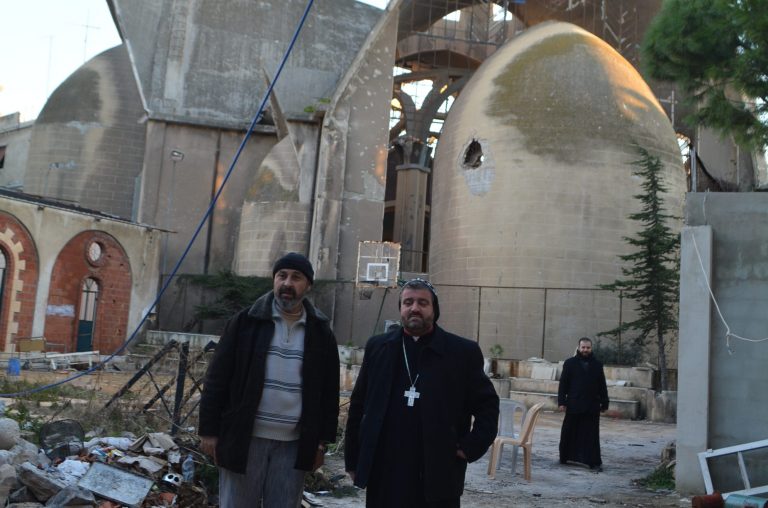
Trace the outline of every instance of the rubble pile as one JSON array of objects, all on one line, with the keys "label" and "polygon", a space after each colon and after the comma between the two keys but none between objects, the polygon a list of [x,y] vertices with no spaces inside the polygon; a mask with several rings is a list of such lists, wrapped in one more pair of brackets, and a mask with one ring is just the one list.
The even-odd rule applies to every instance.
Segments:
[{"label": "rubble pile", "polygon": [[73,430],[79,425],[71,420],[50,428],[44,436],[41,430],[41,448],[23,438],[17,422],[9,418],[0,418],[0,505],[12,508],[60,507],[96,507],[103,508],[136,507],[144,508],[165,507],[204,508],[208,506],[208,495],[202,484],[195,484],[195,465],[204,460],[193,443],[185,443],[161,432],[151,433],[138,437],[130,435],[115,437],[104,437],[91,433],[84,436],[87,440],[83,442]]}]

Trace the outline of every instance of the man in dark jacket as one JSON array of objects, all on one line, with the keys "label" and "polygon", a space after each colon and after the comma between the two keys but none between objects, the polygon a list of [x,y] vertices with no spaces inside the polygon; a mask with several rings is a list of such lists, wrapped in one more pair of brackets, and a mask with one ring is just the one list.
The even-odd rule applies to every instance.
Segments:
[{"label": "man in dark jacket", "polygon": [[559,411],[565,411],[559,448],[560,462],[564,464],[570,461],[586,464],[595,472],[602,471],[602,464],[599,437],[599,413],[608,410],[609,402],[605,377],[602,363],[595,359],[592,353],[592,340],[584,336],[579,341],[576,355],[568,359],[564,363],[559,383],[558,398]]},{"label": "man in dark jacket", "polygon": [[313,283],[314,270],[305,256],[291,252],[276,262],[273,269],[273,290],[260,298],[249,308],[237,313],[227,324],[207,373],[200,406],[199,429],[202,450],[213,457],[220,470],[220,507],[225,508],[242,508],[255,506],[295,508],[300,505],[305,473],[322,465],[326,443],[336,441],[339,389],[339,362],[337,345],[326,316],[303,298]]},{"label": "man in dark jacket", "polygon": [[361,369],[352,394],[346,431],[345,454],[346,469],[358,487],[367,488],[366,507],[402,508],[459,507],[467,464],[481,458],[496,436],[500,402],[492,384],[483,371],[483,356],[476,342],[452,334],[435,325],[439,315],[438,299],[433,287],[426,281],[415,279],[404,284],[399,300],[402,328],[368,339]]}]

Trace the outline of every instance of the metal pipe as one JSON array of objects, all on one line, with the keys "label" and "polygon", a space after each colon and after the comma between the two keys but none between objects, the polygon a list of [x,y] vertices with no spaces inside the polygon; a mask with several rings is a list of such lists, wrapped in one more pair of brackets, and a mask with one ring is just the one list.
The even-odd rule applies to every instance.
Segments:
[{"label": "metal pipe", "polygon": [[181,344],[175,397],[173,414],[171,431],[171,435],[176,435],[180,424],[180,416],[186,378],[189,349],[189,342],[185,342]]}]

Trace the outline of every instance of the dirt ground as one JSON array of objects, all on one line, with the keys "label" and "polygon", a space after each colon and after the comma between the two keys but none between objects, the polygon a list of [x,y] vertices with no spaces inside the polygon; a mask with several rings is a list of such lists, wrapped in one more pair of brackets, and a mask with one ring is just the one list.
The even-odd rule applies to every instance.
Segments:
[{"label": "dirt ground", "polygon": [[[671,424],[601,418],[601,437],[604,472],[594,473],[585,467],[559,464],[558,455],[559,435],[563,414],[555,412],[544,412],[540,418],[534,433],[532,468],[532,481],[527,483],[522,476],[522,452],[518,458],[517,473],[511,473],[511,451],[505,449],[496,479],[492,481],[487,475],[489,453],[469,466],[461,506],[471,508],[574,506],[572,507],[670,507],[691,506],[691,500],[673,492],[652,492],[632,482],[646,476],[658,466],[663,448],[675,439],[675,426]],[[337,498],[324,496],[317,498],[327,507],[362,507],[365,503],[365,491],[358,491],[357,497]],[[326,462],[326,470],[331,475],[343,472],[343,458],[333,455]]]},{"label": "dirt ground", "polygon": [[[641,421],[622,420],[605,417],[601,418],[601,437],[604,472],[594,473],[585,467],[559,464],[558,455],[559,434],[563,415],[557,412],[544,412],[539,419],[534,435],[532,470],[532,481],[527,483],[522,476],[522,453],[518,459],[517,471],[513,474],[511,470],[511,449],[505,449],[496,479],[492,480],[486,475],[489,453],[468,467],[462,506],[467,508],[531,507],[538,508],[557,506],[588,507],[658,507],[665,508],[691,506],[691,500],[673,492],[654,492],[637,485],[635,480],[645,477],[659,465],[662,449],[675,439],[676,425]],[[98,372],[77,379],[73,384],[79,387],[96,391],[99,399],[106,398],[125,384],[134,372]],[[339,498],[318,495],[318,499],[326,507],[354,508],[365,506],[365,491],[358,491],[356,496]],[[28,372],[22,372],[22,379],[32,382],[47,383],[59,381],[73,372]],[[326,456],[325,477],[344,474],[343,456]],[[144,381],[136,384],[132,392],[142,392],[140,398],[154,392]],[[163,385],[166,376],[159,375],[157,382]],[[346,475],[341,485],[351,485]],[[346,407],[345,403],[342,408],[342,425]]]}]

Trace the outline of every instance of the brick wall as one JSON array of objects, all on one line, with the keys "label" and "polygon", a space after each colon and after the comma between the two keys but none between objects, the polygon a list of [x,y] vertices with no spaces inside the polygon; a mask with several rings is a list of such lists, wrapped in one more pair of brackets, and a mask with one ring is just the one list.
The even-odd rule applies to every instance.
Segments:
[{"label": "brick wall", "polygon": [[0,211],[0,250],[5,257],[6,263],[5,277],[0,304],[0,351],[12,352],[16,337],[31,337],[39,270],[38,257],[36,247],[30,235],[26,229],[15,217]]},{"label": "brick wall", "polygon": [[[56,260],[52,273],[45,324],[45,335],[48,342],[60,344],[59,349],[66,351],[77,351],[77,331],[83,282],[88,278],[96,279],[99,289],[94,326],[92,349],[105,353],[111,353],[125,341],[128,321],[132,279],[130,263],[124,250],[117,240],[104,232],[86,231],[75,236],[62,250]],[[94,241],[101,247],[101,257],[95,261],[88,260],[88,248]]]}]

